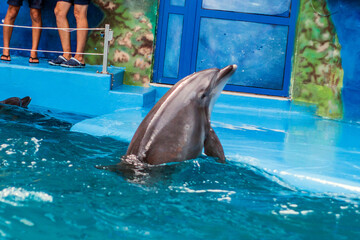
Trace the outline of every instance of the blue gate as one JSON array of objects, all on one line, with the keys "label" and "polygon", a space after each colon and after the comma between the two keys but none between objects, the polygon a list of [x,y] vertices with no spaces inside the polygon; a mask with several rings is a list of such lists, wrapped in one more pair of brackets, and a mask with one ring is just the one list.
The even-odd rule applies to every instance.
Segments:
[{"label": "blue gate", "polygon": [[161,0],[160,5],[154,69],[154,81],[159,83],[174,84],[182,78],[196,71],[214,67],[220,68],[230,64],[238,64],[238,69],[224,90],[279,96],[288,96],[291,74],[291,61],[294,45],[296,23],[299,5],[299,0],[168,0]]}]

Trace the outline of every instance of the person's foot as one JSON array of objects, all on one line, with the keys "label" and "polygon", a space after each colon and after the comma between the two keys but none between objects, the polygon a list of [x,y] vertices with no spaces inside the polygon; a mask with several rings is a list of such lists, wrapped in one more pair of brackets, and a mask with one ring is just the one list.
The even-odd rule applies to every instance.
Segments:
[{"label": "person's foot", "polygon": [[29,61],[29,63],[39,63],[39,58],[37,56],[37,52],[35,51],[31,51]]},{"label": "person's foot", "polygon": [[29,59],[29,63],[39,63],[39,58],[37,57],[30,57]]},{"label": "person's foot", "polygon": [[10,55],[7,55],[3,54],[3,56],[2,54],[0,59],[3,61],[11,61],[11,59]]},{"label": "person's foot", "polygon": [[59,55],[56,59],[50,60],[48,62],[50,65],[59,66],[64,63],[68,61],[63,55]]},{"label": "person's foot", "polygon": [[77,54],[73,57],[82,64],[85,64],[85,60],[83,55],[81,54]]}]

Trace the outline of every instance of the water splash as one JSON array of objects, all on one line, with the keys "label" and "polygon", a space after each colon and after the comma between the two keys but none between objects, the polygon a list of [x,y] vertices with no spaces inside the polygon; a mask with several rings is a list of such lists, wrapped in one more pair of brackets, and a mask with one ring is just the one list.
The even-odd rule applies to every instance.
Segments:
[{"label": "water splash", "polygon": [[53,197],[46,193],[42,192],[28,191],[21,188],[9,187],[0,191],[0,202],[1,202],[12,205],[13,206],[24,206],[24,203],[31,201],[42,202],[53,202]]}]

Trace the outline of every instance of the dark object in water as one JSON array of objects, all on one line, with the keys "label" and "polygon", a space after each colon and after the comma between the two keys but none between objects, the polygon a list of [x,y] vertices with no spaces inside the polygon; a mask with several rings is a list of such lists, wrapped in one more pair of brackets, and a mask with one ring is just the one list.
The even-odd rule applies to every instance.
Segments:
[{"label": "dark object in water", "polygon": [[82,120],[88,118],[88,116],[84,116],[68,113],[61,112],[54,110],[50,110],[46,108],[42,108],[38,106],[33,106],[30,111],[27,107],[31,101],[31,97],[25,97],[21,99],[16,97],[12,97],[0,102],[0,121],[2,120],[16,122],[19,124],[31,125],[35,125],[39,128],[43,129],[54,128],[70,129],[73,124]]},{"label": "dark object in water", "polygon": [[13,97],[6,99],[2,101],[0,101],[1,104],[11,105],[18,106],[23,108],[27,108],[27,107],[30,103],[31,102],[31,98],[28,96],[25,97],[21,99],[17,97]]}]

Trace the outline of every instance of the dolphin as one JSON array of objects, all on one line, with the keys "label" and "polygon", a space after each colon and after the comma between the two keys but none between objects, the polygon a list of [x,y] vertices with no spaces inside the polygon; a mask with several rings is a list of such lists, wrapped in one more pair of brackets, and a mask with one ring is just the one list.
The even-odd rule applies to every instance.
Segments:
[{"label": "dolphin", "polygon": [[9,105],[13,105],[18,106],[23,108],[27,108],[27,107],[31,101],[31,98],[28,96],[25,97],[21,99],[17,97],[13,97],[6,99],[2,101],[0,101],[1,104]]},{"label": "dolphin", "polygon": [[203,149],[206,155],[217,158],[219,162],[225,163],[225,157],[223,148],[218,137],[212,128],[210,123],[211,113],[214,105],[221,92],[231,76],[238,67],[235,65],[230,65],[221,69],[213,68],[194,73],[186,77],[173,86],[156,104],[145,117],[134,134],[126,153],[122,160],[127,159],[131,162],[135,159],[145,164],[156,165],[172,162],[179,162],[196,158],[202,153]]}]

